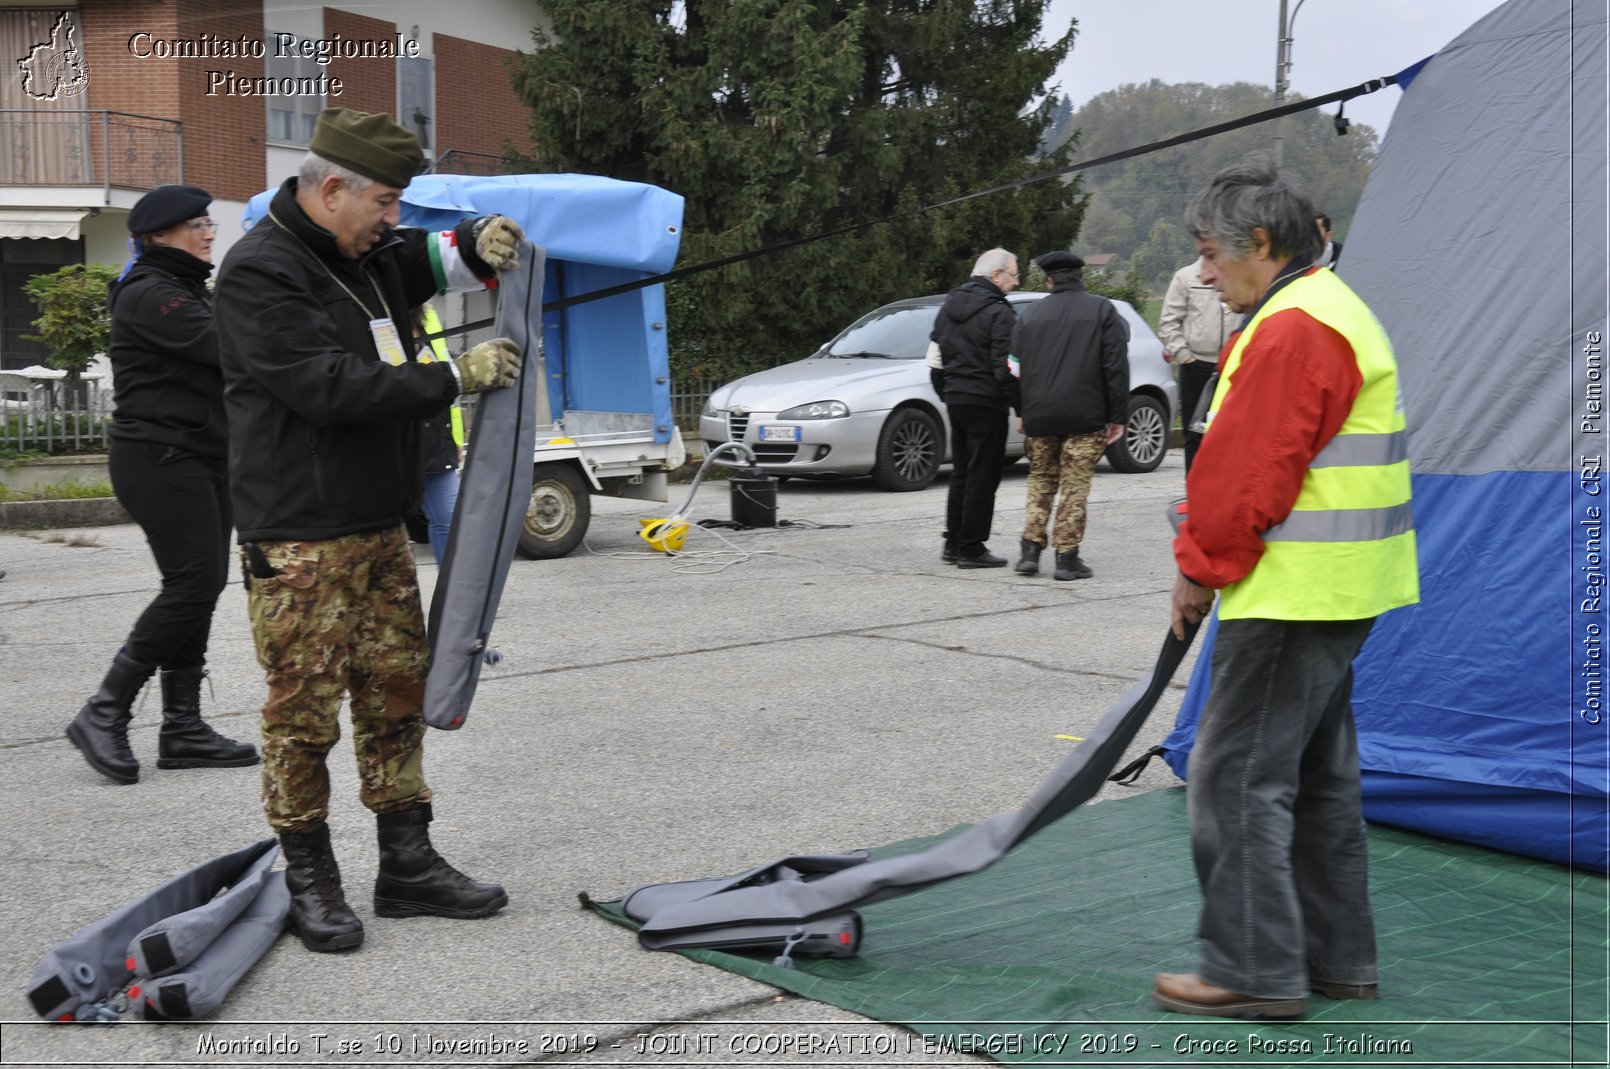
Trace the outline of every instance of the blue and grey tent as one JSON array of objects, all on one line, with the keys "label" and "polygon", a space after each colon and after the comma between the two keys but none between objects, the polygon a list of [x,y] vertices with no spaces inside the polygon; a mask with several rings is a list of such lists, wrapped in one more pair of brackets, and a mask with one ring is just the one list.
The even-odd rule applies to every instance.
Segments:
[{"label": "blue and grey tent", "polygon": [[[1610,730],[1604,692],[1607,629],[1603,527],[1609,502],[1603,348],[1606,325],[1606,7],[1600,0],[1511,0],[1397,79],[1404,92],[1362,198],[1338,272],[1370,305],[1394,342],[1406,408],[1423,601],[1380,619],[1357,664],[1355,694],[1367,818],[1603,872],[1607,867]],[[1214,628],[1210,627],[1175,730],[1163,745],[1171,766],[1183,777],[1207,690]]]}]

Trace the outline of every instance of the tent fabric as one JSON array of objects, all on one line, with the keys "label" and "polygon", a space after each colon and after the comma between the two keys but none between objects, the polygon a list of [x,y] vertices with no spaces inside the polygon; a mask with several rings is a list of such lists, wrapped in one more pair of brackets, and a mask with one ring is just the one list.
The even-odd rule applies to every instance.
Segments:
[{"label": "tent fabric", "polygon": [[[1605,420],[1593,418],[1602,385],[1602,358],[1591,352],[1606,331],[1605,204],[1606,11],[1602,3],[1513,0],[1481,20],[1426,62],[1403,96],[1362,198],[1338,271],[1379,317],[1397,353],[1407,422],[1423,600],[1381,617],[1356,663],[1354,700],[1368,818],[1601,871],[1610,870],[1610,728],[1601,709],[1605,635],[1602,483],[1596,473],[1606,455]],[[1165,756],[1182,777],[1206,697],[1216,623],[1204,629],[1202,651]]]}]

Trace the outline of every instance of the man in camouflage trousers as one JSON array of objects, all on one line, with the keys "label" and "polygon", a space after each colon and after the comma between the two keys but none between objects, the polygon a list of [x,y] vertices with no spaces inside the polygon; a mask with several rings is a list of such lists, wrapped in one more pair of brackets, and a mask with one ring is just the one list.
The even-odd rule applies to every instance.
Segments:
[{"label": "man in camouflage trousers", "polygon": [[[339,721],[325,714],[349,692],[362,803],[376,813],[405,809],[431,800],[422,772],[422,741],[426,728],[419,714],[430,658],[410,542],[402,527],[370,535],[356,534],[328,540],[258,543],[260,553],[276,574],[273,581],[251,583],[248,606],[255,645],[267,675],[269,696],[262,713],[263,734],[270,757],[264,779],[265,809],[275,829],[305,827],[325,819],[330,786],[324,755],[340,737]],[[330,671],[344,659],[345,674]]]},{"label": "man in camouflage trousers", "polygon": [[230,485],[255,645],[270,691],[262,715],[265,809],[285,853],[293,929],[311,951],[335,951],[360,946],[364,928],[346,901],[330,837],[327,755],[339,739],[341,700],[348,695],[363,804],[376,815],[380,854],[373,906],[378,916],[486,917],[508,903],[501,885],[473,881],[437,854],[428,837],[432,796],[423,776],[423,699],[430,651],[405,520],[424,491],[420,420],[443,412],[458,395],[506,387],[516,381],[520,355],[506,338],[482,343],[452,362],[417,363],[410,311],[443,288],[469,288],[519,265],[520,229],[501,215],[466,221],[445,234],[398,229],[400,195],[424,159],[417,139],[385,116],[332,108],[321,114],[299,174],[279,189],[265,217],[229,251],[216,294],[230,440]]},{"label": "man in camouflage trousers", "polygon": [[[1034,260],[1046,273],[1050,295],[1020,310],[1011,347],[1020,367],[1021,421],[1030,468],[1021,555],[1015,570],[1022,575],[1036,575],[1048,535],[1056,553],[1055,580],[1091,578],[1093,572],[1078,553],[1086,528],[1088,496],[1094,467],[1106,448],[1122,434],[1128,402],[1128,327],[1110,301],[1086,292],[1082,282],[1083,260],[1070,252],[1052,252]],[[1061,500],[1048,533],[1053,505],[1059,495]]]}]

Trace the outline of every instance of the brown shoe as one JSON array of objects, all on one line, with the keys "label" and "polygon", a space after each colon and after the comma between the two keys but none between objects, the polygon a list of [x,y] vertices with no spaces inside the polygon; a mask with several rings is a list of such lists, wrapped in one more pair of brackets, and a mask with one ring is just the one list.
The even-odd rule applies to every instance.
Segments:
[{"label": "brown shoe", "polygon": [[1334,983],[1315,980],[1310,985],[1312,991],[1334,1000],[1344,1000],[1353,999],[1372,1000],[1378,998],[1378,983],[1358,984]]},{"label": "brown shoe", "polygon": [[1154,979],[1153,1000],[1162,1009],[1177,1013],[1230,1018],[1287,1018],[1302,1015],[1308,1008],[1306,998],[1282,999],[1261,998],[1237,993],[1204,982],[1195,974],[1159,973]]}]

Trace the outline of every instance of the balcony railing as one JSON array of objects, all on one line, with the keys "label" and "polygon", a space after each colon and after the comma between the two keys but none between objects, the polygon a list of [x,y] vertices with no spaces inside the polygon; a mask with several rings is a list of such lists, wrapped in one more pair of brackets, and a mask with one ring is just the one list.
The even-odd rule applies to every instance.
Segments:
[{"label": "balcony railing", "polygon": [[470,150],[448,149],[435,158],[429,169],[432,173],[489,176],[501,175],[513,173],[502,155]]},{"label": "balcony railing", "polygon": [[0,151],[0,185],[41,186],[102,186],[106,202],[110,203],[111,186],[144,189],[183,181],[183,124],[176,120],[103,110],[50,110],[0,109],[0,122],[3,126],[4,151]]}]

